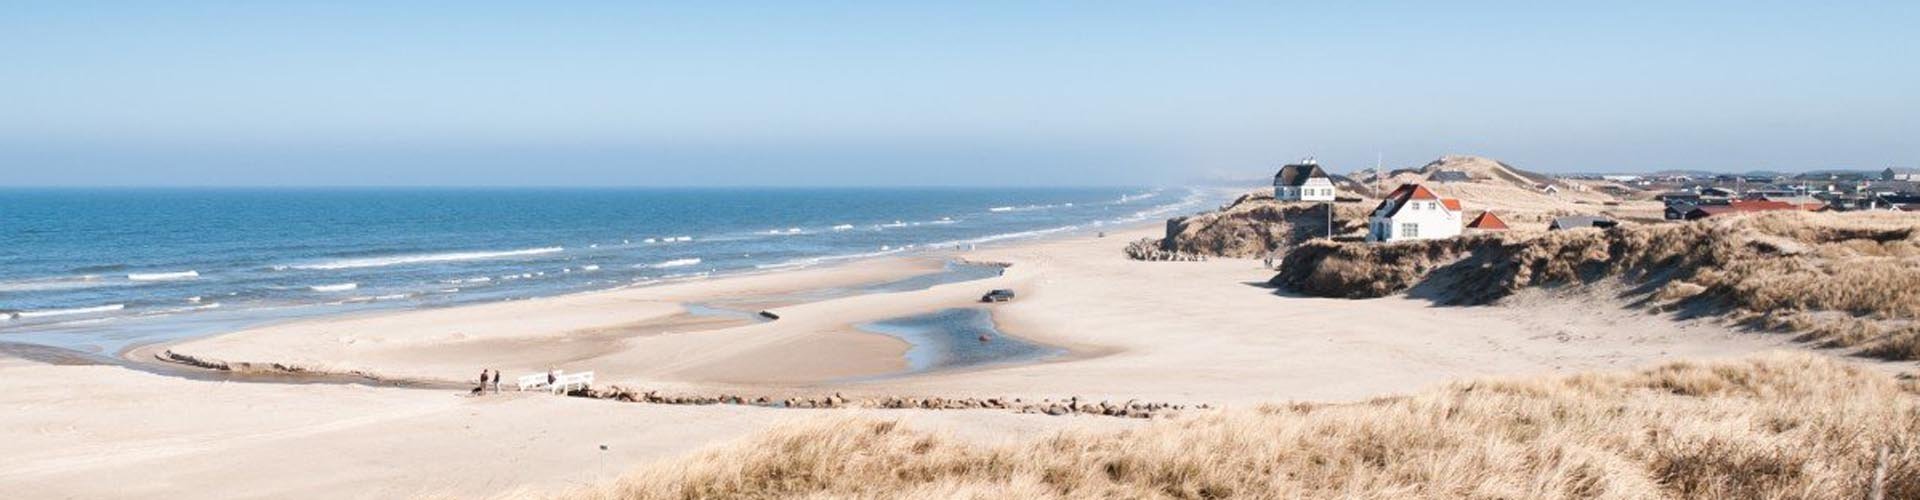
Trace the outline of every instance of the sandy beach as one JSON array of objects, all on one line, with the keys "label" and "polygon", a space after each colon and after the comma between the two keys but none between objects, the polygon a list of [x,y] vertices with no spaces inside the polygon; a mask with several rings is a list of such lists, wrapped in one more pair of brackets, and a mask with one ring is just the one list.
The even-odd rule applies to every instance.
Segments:
[{"label": "sandy beach", "polygon": [[[1344,300],[1280,296],[1262,284],[1272,274],[1253,260],[1142,263],[1125,259],[1119,247],[1159,229],[1142,227],[1100,236],[1076,235],[950,255],[864,260],[835,266],[460,307],[365,314],[291,322],[129,352],[144,362],[164,351],[209,362],[280,367],[449,384],[467,383],[483,368],[501,369],[509,377],[554,369],[596,372],[598,385],[694,394],[1067,398],[1158,401],[1233,407],[1298,400],[1341,401],[1404,393],[1468,376],[1541,374],[1641,366],[1672,358],[1711,359],[1781,348],[1789,339],[1734,331],[1711,323],[1677,321],[1608,303],[1540,296],[1497,307],[1439,307],[1415,298]],[[56,365],[13,359],[0,361],[0,376],[12,382],[0,399],[0,489],[37,497],[386,497],[426,495],[481,496],[514,491],[550,491],[609,479],[638,463],[684,454],[785,422],[836,413],[872,413],[977,442],[1020,440],[1063,430],[1140,426],[1140,420],[1090,416],[1049,416],[1000,410],[803,410],[734,405],[694,406],[640,404],[534,394],[467,397],[464,390],[191,380],[102,365]],[[858,324],[957,307],[986,307],[1002,333],[1067,351],[1040,362],[900,376],[906,342],[858,329]],[[937,271],[947,257],[1009,264],[1002,276],[905,292],[858,294],[807,302],[804,291],[888,281]],[[764,322],[689,316],[685,304],[729,301],[770,307],[781,319]],[[1006,304],[979,305],[978,295],[993,288],[1014,288],[1019,299]]]}]

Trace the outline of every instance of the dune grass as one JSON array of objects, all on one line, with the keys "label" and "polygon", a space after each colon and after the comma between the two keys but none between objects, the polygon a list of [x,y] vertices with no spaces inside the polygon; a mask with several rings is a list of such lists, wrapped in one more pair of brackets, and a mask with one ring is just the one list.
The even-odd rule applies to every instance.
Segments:
[{"label": "dune grass", "polygon": [[1411,396],[1344,404],[1295,404],[1191,414],[1125,432],[1068,432],[1022,445],[984,448],[905,428],[888,420],[829,418],[777,429],[709,452],[640,469],[604,487],[568,494],[579,499],[808,498],[1413,498],[1866,498],[1878,467],[1886,498],[1920,498],[1920,401],[1912,384],[1815,355],[1775,353],[1742,360],[1711,363],[1676,363],[1635,372],[1464,382]]},{"label": "dune grass", "polygon": [[1606,230],[1587,229],[1528,235],[1499,234],[1385,244],[1310,242],[1291,251],[1272,283],[1286,289],[1317,296],[1356,298],[1377,297],[1412,290],[1445,304],[1479,304],[1497,301],[1523,288],[1576,286],[1607,280],[1623,281],[1633,289],[1632,298],[1659,309],[1719,314],[1754,325],[1803,332],[1806,340],[1839,347],[1860,347],[1866,353],[1896,359],[1916,359],[1920,351],[1920,263],[1920,216],[1897,213],[1768,213],[1671,224],[1626,225]]}]

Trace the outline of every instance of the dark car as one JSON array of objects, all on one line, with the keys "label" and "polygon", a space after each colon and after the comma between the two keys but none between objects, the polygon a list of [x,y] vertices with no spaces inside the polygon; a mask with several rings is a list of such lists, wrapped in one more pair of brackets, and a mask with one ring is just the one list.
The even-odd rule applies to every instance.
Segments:
[{"label": "dark car", "polygon": [[1004,302],[1012,300],[1015,295],[1013,291],[1009,289],[995,289],[982,296],[981,302]]}]

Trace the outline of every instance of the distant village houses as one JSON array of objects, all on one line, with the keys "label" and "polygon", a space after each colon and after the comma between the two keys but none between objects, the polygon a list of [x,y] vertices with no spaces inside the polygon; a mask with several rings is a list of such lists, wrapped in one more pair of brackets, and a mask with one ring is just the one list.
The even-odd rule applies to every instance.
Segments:
[{"label": "distant village houses", "polygon": [[1416,184],[1404,184],[1390,193],[1370,215],[1368,242],[1387,242],[1418,239],[1433,239],[1457,236],[1462,232],[1462,207],[1457,199],[1443,198],[1423,186]]},{"label": "distant village houses", "polygon": [[1883,171],[1881,175],[1881,180],[1892,181],[1907,181],[1909,182],[1920,181],[1920,168],[1909,168],[1893,167]]},{"label": "distant village houses", "polygon": [[1685,220],[1694,220],[1721,215],[1740,213],[1747,213],[1771,211],[1802,211],[1819,210],[1824,206],[1819,203],[1794,203],[1782,201],[1754,200],[1733,200],[1727,204],[1721,205],[1704,205],[1696,207],[1685,215]]},{"label": "distant village houses", "polygon": [[1274,198],[1279,201],[1334,201],[1336,197],[1335,187],[1330,177],[1311,157],[1299,163],[1286,165],[1274,176]]}]

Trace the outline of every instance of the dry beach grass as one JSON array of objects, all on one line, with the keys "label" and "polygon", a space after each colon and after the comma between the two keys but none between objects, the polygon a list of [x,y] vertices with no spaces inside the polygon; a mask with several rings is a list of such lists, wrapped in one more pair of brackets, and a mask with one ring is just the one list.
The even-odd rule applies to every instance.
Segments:
[{"label": "dry beach grass", "polygon": [[1137,430],[1114,432],[1067,432],[1021,445],[982,448],[875,419],[829,418],[774,429],[729,446],[643,468],[605,487],[570,494],[581,499],[748,498],[789,497],[830,498],[1162,498],[1289,497],[1322,498],[1863,498],[1875,485],[1876,468],[1887,498],[1920,497],[1920,453],[1914,435],[1920,428],[1920,403],[1912,383],[1815,355],[1776,353],[1711,364],[1680,362],[1632,372],[1461,382],[1420,394],[1345,404],[1294,404],[1188,415]]},{"label": "dry beach grass", "polygon": [[1920,331],[1913,326],[1920,317],[1920,217],[1895,213],[1769,213],[1672,224],[1627,225],[1607,230],[1574,230],[1531,235],[1489,235],[1377,245],[1312,242],[1292,250],[1272,284],[1308,295],[1355,298],[1378,297],[1406,291],[1447,304],[1491,303],[1528,287],[1566,287],[1618,280],[1630,286],[1630,297],[1659,309],[1721,315],[1759,326],[1803,332],[1804,339],[1838,347],[1859,347],[1868,353],[1898,359],[1920,358]]}]

